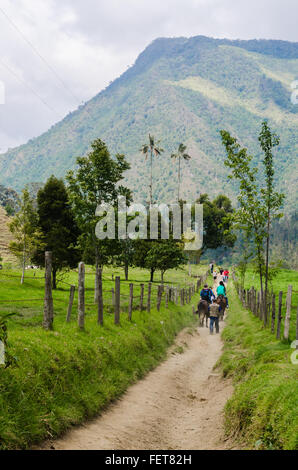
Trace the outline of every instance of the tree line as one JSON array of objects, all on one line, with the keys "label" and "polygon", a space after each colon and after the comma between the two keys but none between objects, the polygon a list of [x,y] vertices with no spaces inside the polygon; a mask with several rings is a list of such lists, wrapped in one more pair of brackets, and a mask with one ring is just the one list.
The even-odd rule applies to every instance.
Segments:
[{"label": "tree line", "polygon": [[[91,145],[91,150],[86,156],[78,157],[76,169],[67,172],[65,181],[52,175],[34,197],[29,187],[25,187],[21,195],[19,208],[9,226],[15,238],[9,245],[11,251],[20,261],[22,268],[21,282],[24,282],[26,264],[31,263],[44,267],[44,251],[53,251],[53,288],[56,289],[59,278],[58,274],[76,267],[79,261],[95,266],[97,279],[104,266],[111,264],[123,268],[127,280],[130,266],[149,269],[152,282],[155,272],[160,271],[162,280],[167,269],[178,268],[191,258],[197,263],[205,249],[221,246],[233,246],[236,238],[232,231],[232,222],[227,218],[227,214],[233,214],[232,203],[227,196],[221,195],[211,201],[207,194],[201,194],[196,202],[203,204],[204,218],[204,243],[201,249],[193,253],[185,254],[183,240],[176,240],[172,237],[168,240],[151,240],[149,232],[147,239],[97,239],[95,231],[99,218],[96,214],[96,208],[103,203],[107,203],[115,207],[117,225],[117,214],[116,209],[119,196],[125,196],[128,205],[134,201],[131,190],[122,184],[126,170],[131,169],[124,154],[111,155],[105,143],[97,138]],[[185,144],[180,144],[176,154],[172,154],[172,158],[178,159],[178,201],[182,208],[184,201],[180,199],[181,169],[181,160],[190,160]],[[153,164],[153,156],[162,154],[162,150],[153,136],[149,135],[149,143],[143,146],[141,151],[146,157],[150,154],[151,168]],[[151,169],[149,189],[150,196],[149,207],[153,202],[153,178]],[[159,232],[163,221],[160,213],[159,218]]]}]

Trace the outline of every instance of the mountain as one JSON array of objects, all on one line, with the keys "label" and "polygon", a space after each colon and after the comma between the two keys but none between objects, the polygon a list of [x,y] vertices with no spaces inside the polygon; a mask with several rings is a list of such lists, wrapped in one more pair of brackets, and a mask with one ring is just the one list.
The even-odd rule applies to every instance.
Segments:
[{"label": "mountain", "polygon": [[126,182],[135,192],[135,199],[139,201],[148,200],[148,164],[139,151],[141,145],[147,141],[149,132],[162,141],[165,152],[154,161],[154,194],[157,200],[169,202],[175,198],[177,185],[177,168],[170,156],[180,142],[187,144],[191,160],[183,165],[183,196],[193,198],[206,191],[213,197],[221,191],[235,199],[235,188],[227,178],[227,170],[224,166],[225,153],[220,140],[219,131],[224,128],[232,132],[256,157],[256,164],[261,165],[261,157],[257,139],[261,122],[264,118],[268,119],[271,128],[281,136],[281,143],[276,152],[276,175],[279,189],[287,193],[286,211],[292,211],[297,200],[298,174],[298,106],[291,103],[291,83],[298,78],[298,43],[270,40],[232,41],[199,36],[191,38],[157,39],[142,52],[133,66],[104,90],[41,136],[0,156],[0,181],[19,190],[27,183],[44,181],[52,174],[62,177],[67,170],[74,167],[76,157],[87,152],[91,141],[99,137],[107,143],[112,153],[125,153],[133,168],[127,173]]}]

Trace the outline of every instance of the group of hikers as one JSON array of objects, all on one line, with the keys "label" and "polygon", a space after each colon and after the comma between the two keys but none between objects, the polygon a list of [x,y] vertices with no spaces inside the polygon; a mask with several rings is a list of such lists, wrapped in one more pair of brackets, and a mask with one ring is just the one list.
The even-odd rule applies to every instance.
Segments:
[{"label": "group of hikers", "polygon": [[229,271],[228,269],[218,268],[218,273],[216,270],[214,263],[210,263],[210,272],[213,277],[213,278],[215,282],[219,274],[222,276],[224,282],[227,282],[229,277]]},{"label": "group of hikers", "polygon": [[216,333],[219,333],[219,321],[220,315],[224,313],[225,309],[229,307],[227,293],[225,283],[229,282],[228,281],[229,275],[229,270],[225,269],[219,268],[218,273],[214,268],[214,263],[210,263],[210,271],[215,281],[220,277],[219,283],[216,289],[216,295],[213,291],[212,287],[210,287],[206,284],[200,293],[200,302],[198,306],[198,312],[200,312],[200,304],[204,303],[204,305],[208,306],[208,315],[206,311],[206,327],[208,320],[207,315],[209,316],[210,322],[209,326],[210,330],[210,334],[213,334],[214,326],[215,324]]}]

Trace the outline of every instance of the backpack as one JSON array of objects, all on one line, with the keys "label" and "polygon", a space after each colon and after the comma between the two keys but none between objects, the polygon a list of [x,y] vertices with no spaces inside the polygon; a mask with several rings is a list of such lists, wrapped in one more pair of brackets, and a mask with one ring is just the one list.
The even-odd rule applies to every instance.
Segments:
[{"label": "backpack", "polygon": [[203,289],[201,293],[201,297],[203,300],[210,301],[210,292],[209,288],[207,291],[207,289]]}]

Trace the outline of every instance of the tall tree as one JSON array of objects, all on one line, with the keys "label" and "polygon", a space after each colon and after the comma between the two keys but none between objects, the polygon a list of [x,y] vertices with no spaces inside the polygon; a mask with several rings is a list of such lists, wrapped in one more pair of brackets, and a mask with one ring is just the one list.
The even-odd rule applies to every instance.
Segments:
[{"label": "tall tree", "polygon": [[[253,237],[256,254],[257,265],[260,278],[261,292],[262,301],[265,313],[264,318],[265,325],[267,321],[267,302],[269,271],[269,257],[270,235],[271,219],[281,217],[280,210],[284,197],[285,196],[274,191],[274,171],[272,150],[279,142],[278,137],[270,131],[268,125],[264,120],[259,137],[260,145],[265,155],[263,160],[266,184],[265,188],[259,187],[257,180],[258,169],[251,166],[252,156],[247,154],[247,148],[241,148],[236,139],[232,137],[227,131],[221,130],[222,142],[226,149],[227,157],[225,164],[233,171],[229,177],[239,181],[239,194],[238,196],[239,208],[233,215],[234,222],[237,227],[244,230],[247,239]],[[266,240],[266,252],[264,249],[264,243]],[[264,277],[265,279],[265,296],[264,293]]]},{"label": "tall tree", "polygon": [[180,198],[180,194],[181,176],[181,160],[187,161],[191,159],[191,156],[188,154],[186,152],[187,146],[180,142],[177,153],[173,153],[171,156],[171,158],[176,159],[174,160],[178,159],[178,195],[177,200],[179,203]]},{"label": "tall tree", "polygon": [[20,261],[22,268],[21,284],[24,284],[25,271],[25,267],[31,260],[38,245],[42,247],[42,239],[37,227],[37,213],[34,207],[34,202],[29,193],[28,189],[26,187],[22,192],[21,198],[19,202],[19,210],[9,224],[9,229],[14,236],[14,240],[10,242],[9,247],[10,250]]},{"label": "tall tree", "polygon": [[123,178],[123,173],[131,167],[126,160],[124,155],[117,154],[113,159],[105,143],[97,138],[91,145],[92,150],[87,156],[77,158],[77,170],[68,172],[66,178],[68,182],[68,190],[78,224],[82,233],[80,240],[82,248],[88,247],[89,260],[92,250],[98,278],[99,271],[108,260],[113,251],[116,242],[113,240],[97,240],[95,230],[99,218],[96,214],[96,209],[100,204],[107,203],[115,206],[119,195],[125,196],[128,202],[132,199],[130,190],[119,184]]},{"label": "tall tree", "polygon": [[165,151],[158,145],[160,145],[160,141],[155,142],[155,137],[149,134],[149,143],[143,144],[140,150],[140,152],[144,154],[146,159],[148,158],[148,155],[150,155],[150,184],[149,188],[150,196],[150,205],[154,204],[153,203],[153,155],[157,156],[162,154],[161,153]]},{"label": "tall tree", "polygon": [[239,181],[239,193],[238,197],[239,209],[232,214],[231,219],[237,229],[242,229],[245,233],[247,239],[253,237],[256,254],[256,259],[260,280],[262,300],[263,300],[264,250],[263,245],[265,234],[264,225],[265,227],[265,217],[263,204],[259,197],[256,178],[257,168],[251,168],[252,155],[249,155],[246,148],[241,148],[236,139],[228,132],[222,129],[221,134],[222,142],[226,149],[227,157],[224,164],[231,169],[232,173],[229,177],[231,180],[233,178]]},{"label": "tall tree", "polygon": [[[51,176],[43,188],[39,190],[37,197],[38,224],[43,236],[46,251],[53,251],[53,279],[52,277],[53,290],[57,288],[57,272],[64,269],[76,267],[80,259],[80,253],[77,246],[79,231],[69,200],[66,188],[62,179]],[[44,265],[44,250],[38,250],[34,257],[38,264]]]},{"label": "tall tree", "polygon": [[264,189],[261,189],[261,193],[265,204],[267,221],[266,238],[265,273],[265,314],[267,315],[268,288],[269,268],[269,257],[270,237],[271,225],[273,220],[282,216],[279,212],[284,199],[284,194],[279,193],[274,190],[274,166],[272,149],[279,145],[280,139],[275,133],[272,133],[266,121],[263,121],[259,139],[260,145],[264,153],[264,157],[263,161],[266,185]]}]

